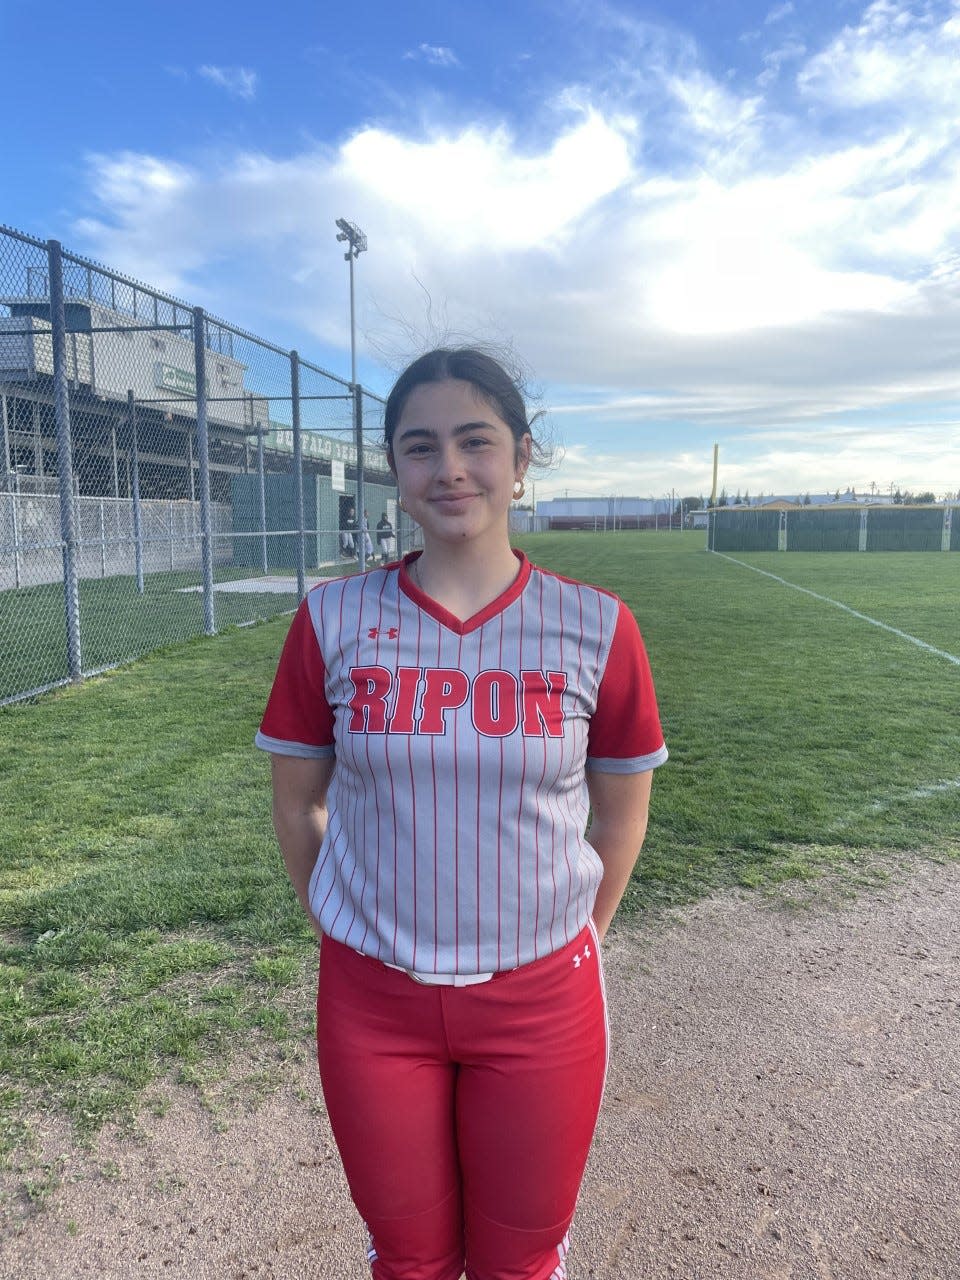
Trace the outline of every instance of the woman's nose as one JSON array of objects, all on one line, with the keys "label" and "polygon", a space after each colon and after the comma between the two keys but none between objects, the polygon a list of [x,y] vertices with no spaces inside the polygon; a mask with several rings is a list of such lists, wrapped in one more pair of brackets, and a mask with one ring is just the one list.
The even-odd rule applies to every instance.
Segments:
[{"label": "woman's nose", "polygon": [[438,462],[438,474],[443,480],[450,482],[463,477],[463,462],[460,451],[452,444],[441,450]]}]

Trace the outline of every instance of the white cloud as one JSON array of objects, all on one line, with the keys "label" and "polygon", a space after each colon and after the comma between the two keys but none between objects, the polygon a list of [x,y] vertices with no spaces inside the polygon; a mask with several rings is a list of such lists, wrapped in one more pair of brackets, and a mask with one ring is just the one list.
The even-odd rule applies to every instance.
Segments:
[{"label": "white cloud", "polygon": [[448,47],[431,45],[426,43],[421,43],[416,50],[409,50],[403,55],[405,60],[421,60],[435,66],[446,67],[460,67],[460,62],[454,51]]},{"label": "white cloud", "polygon": [[760,102],[760,97],[739,97],[721,85],[705,72],[698,70],[668,77],[667,88],[686,110],[691,128],[703,138],[729,137],[754,121]]},{"label": "white cloud", "polygon": [[[887,492],[894,488],[916,492],[931,488],[938,497],[956,493],[960,483],[960,421],[950,424],[918,425],[905,432],[901,427],[824,427],[815,434],[793,434],[783,429],[770,430],[768,444],[758,451],[756,437],[728,436],[720,448],[719,484],[730,495],[748,490],[752,495],[781,493],[828,492],[853,486],[858,493]],[[709,494],[712,480],[712,438],[704,433],[702,448],[670,447],[635,448],[621,452],[578,444],[568,449],[558,468],[536,481],[537,498],[618,494],[626,496],[661,497],[672,489],[678,495]]]},{"label": "white cloud", "polygon": [[256,72],[244,67],[223,67],[212,65],[203,65],[198,68],[198,74],[226,92],[230,95],[248,101],[255,97],[258,83],[258,76]]},{"label": "white cloud", "polygon": [[765,88],[777,80],[784,63],[798,59],[806,53],[806,46],[798,41],[788,40],[778,47],[768,51],[761,56],[765,68],[757,77],[758,87]]},{"label": "white cloud", "polygon": [[785,2],[777,5],[769,11],[764,20],[765,25],[770,25],[780,21],[794,12],[794,4],[789,0]]},{"label": "white cloud", "polygon": [[629,145],[623,130],[593,111],[539,152],[520,151],[508,128],[469,128],[454,134],[439,134],[425,141],[413,141],[373,127],[356,134],[342,148],[337,169],[343,180],[403,217],[412,233],[457,255],[469,251],[523,249],[563,242],[578,219],[631,176]]},{"label": "white cloud", "polygon": [[836,106],[852,107],[891,106],[928,110],[933,103],[955,122],[960,112],[960,19],[955,15],[940,21],[927,11],[889,0],[876,0],[865,11],[858,26],[847,26],[824,50],[813,57],[797,78],[800,89],[811,98]]}]

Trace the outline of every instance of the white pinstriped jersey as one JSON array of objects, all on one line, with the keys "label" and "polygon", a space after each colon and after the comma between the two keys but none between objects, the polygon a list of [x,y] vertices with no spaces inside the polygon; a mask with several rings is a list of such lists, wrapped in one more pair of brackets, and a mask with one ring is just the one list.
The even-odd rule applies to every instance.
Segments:
[{"label": "white pinstriped jersey", "polygon": [[667,759],[647,658],[636,622],[624,604],[610,593],[542,571],[517,552],[521,572],[506,593],[463,623],[418,590],[403,564],[320,584],[309,592],[291,626],[256,744],[271,753],[337,758],[328,794],[329,823],[309,884],[310,906],[325,933],[361,952],[407,969],[464,974],[510,969],[550,953],[571,941],[588,922],[603,868],[584,836],[588,807],[585,769],[638,773]]}]

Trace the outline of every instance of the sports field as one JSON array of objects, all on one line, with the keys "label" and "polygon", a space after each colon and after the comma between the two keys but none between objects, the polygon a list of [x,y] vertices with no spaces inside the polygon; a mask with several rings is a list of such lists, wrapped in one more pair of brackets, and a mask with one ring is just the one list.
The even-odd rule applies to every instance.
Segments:
[{"label": "sports field", "polygon": [[[167,572],[146,574],[142,596],[132,575],[79,580],[80,639],[83,671],[97,671],[152,650],[204,633],[203,601],[196,572]],[[64,590],[61,582],[5,591],[0,596],[0,701],[69,678],[64,619]],[[241,622],[274,616],[281,606],[275,593],[215,591],[214,604],[217,631]],[[218,569],[214,579],[220,584],[249,576],[249,569]],[[286,608],[296,608],[295,591],[287,600]]]},{"label": "sports field", "polygon": [[[32,1116],[48,1105],[67,1109],[82,1131],[150,1096],[151,1081],[171,1073],[201,1084],[221,1071],[233,1045],[259,1035],[282,1048],[307,1030],[302,1000],[289,1000],[313,951],[270,833],[267,759],[251,746],[288,618],[182,645],[39,702],[0,709],[0,1142],[13,1162],[27,1159]],[[618,591],[640,619],[654,669],[671,760],[656,776],[650,835],[626,904],[635,913],[731,886],[770,887],[837,872],[847,884],[879,876],[890,859],[922,853],[945,858],[960,854],[960,647],[955,620],[960,588],[960,556],[949,554],[750,554],[733,561],[703,551],[703,534],[534,534],[521,543],[538,564]]]}]

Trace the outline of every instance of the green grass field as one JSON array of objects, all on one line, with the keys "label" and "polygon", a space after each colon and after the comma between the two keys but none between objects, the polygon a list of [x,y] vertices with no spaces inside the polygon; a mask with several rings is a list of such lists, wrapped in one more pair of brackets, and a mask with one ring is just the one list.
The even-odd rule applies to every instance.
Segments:
[{"label": "green grass field", "polygon": [[[306,1033],[311,1010],[294,998],[314,947],[282,872],[269,824],[268,761],[251,744],[289,619],[281,619],[173,648],[103,677],[0,712],[0,1139],[14,1161],[29,1143],[30,1118],[49,1106],[69,1112],[83,1133],[145,1100],[152,1082],[171,1073],[195,1082],[219,1071],[237,1046],[258,1042],[281,1054]],[[960,667],[842,611],[704,551],[702,534],[584,534],[532,535],[522,543],[538,564],[617,590],[640,619],[654,669],[671,760],[657,775],[648,841],[626,901],[627,912],[643,912],[730,886],[771,888],[838,874],[851,884],[915,854],[957,857],[960,794]],[[750,555],[737,557],[821,593],[956,655],[955,603],[960,593],[960,555]]]},{"label": "green grass field", "polygon": [[[83,672],[95,671],[133,659],[162,646],[181,642],[204,633],[203,604],[196,571],[147,574],[143,596],[137,593],[134,576],[82,579],[79,584],[81,651]],[[62,583],[22,588],[0,593],[0,700],[69,678],[64,619],[64,593]],[[217,631],[236,624],[265,619],[296,607],[296,594],[214,592],[215,619]],[[255,576],[254,569],[217,569],[215,582]]]}]

